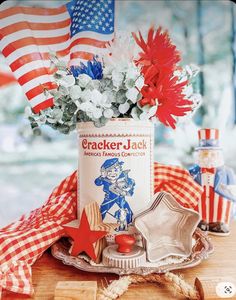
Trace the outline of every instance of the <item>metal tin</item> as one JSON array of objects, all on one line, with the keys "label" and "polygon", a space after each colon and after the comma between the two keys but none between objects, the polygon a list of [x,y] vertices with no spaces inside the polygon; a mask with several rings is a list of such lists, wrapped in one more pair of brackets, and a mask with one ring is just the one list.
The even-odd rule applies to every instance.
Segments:
[{"label": "metal tin", "polygon": [[156,262],[169,256],[173,256],[186,257],[190,255],[192,250],[192,236],[200,220],[200,215],[194,211],[183,207],[175,200],[173,196],[164,192],[162,192],[155,195],[153,204],[151,206],[147,206],[145,210],[136,217],[134,221],[134,225],[143,236],[146,242],[147,259],[151,262]]},{"label": "metal tin", "polygon": [[116,222],[119,223],[119,231],[127,231],[137,213],[141,211],[152,201],[153,193],[153,157],[154,127],[152,123],[148,121],[137,121],[130,119],[123,119],[119,118],[110,120],[104,127],[96,128],[92,122],[78,123],[79,164],[78,166],[79,174],[79,186],[78,215],[80,216],[85,205],[95,200],[99,204],[104,222],[112,223]]}]

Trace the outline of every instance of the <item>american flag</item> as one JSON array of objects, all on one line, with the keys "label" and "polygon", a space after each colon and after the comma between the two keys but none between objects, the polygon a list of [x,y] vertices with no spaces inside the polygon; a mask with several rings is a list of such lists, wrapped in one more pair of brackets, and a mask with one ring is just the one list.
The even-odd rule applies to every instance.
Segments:
[{"label": "american flag", "polygon": [[57,8],[21,7],[12,6],[11,1],[6,1],[0,5],[0,49],[18,82],[22,87],[33,109],[36,113],[53,105],[53,98],[44,92],[46,87],[49,90],[57,87],[53,81],[52,72],[50,68],[50,52],[56,52],[57,56],[61,57],[71,65],[78,65],[83,61],[91,60],[94,55],[98,55],[106,52],[106,44],[113,39],[114,33],[114,9],[115,5],[114,0],[74,0],[65,5]]}]

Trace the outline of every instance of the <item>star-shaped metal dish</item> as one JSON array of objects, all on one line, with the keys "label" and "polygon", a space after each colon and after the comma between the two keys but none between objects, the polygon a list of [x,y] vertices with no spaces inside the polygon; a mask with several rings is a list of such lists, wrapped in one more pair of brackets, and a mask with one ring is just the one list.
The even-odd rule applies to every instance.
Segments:
[{"label": "star-shaped metal dish", "polygon": [[172,255],[179,256],[190,256],[192,249],[192,236],[200,220],[200,215],[194,211],[183,207],[175,200],[173,196],[165,192],[155,194],[154,199],[155,199],[151,206],[147,207],[143,212],[136,216],[134,223],[135,226],[144,238],[146,243],[147,259],[151,262],[155,262]]}]

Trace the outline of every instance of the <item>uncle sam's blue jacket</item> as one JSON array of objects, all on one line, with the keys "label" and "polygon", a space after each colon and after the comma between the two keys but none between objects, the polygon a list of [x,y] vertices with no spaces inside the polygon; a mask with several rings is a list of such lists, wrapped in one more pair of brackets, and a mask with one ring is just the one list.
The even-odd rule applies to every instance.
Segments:
[{"label": "uncle sam's blue jacket", "polygon": [[[223,188],[222,185],[236,185],[236,180],[235,175],[232,169],[228,167],[224,166],[216,168],[216,171],[214,183],[214,189],[216,193],[225,198],[232,201],[236,201],[236,195],[234,195],[228,191],[229,190]],[[188,170],[196,182],[197,182],[200,186],[202,182],[201,173],[201,168],[197,165],[195,165]]]}]

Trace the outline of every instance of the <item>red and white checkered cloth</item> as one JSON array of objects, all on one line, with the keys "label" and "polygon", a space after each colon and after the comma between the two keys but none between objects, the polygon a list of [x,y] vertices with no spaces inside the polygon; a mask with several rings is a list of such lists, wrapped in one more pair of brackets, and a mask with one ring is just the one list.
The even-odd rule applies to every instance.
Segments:
[{"label": "red and white checkered cloth", "polygon": [[197,205],[203,191],[203,188],[193,180],[188,171],[180,167],[176,166],[169,166],[158,163],[154,163],[154,189],[155,193],[159,191],[164,191],[169,193],[183,206],[187,208],[192,208],[194,209]]},{"label": "red and white checkered cloth", "polygon": [[[31,266],[44,252],[49,247],[65,234],[62,225],[76,218],[77,190],[77,172],[74,173],[68,177],[53,191],[48,200],[42,207],[31,212],[28,216],[24,215],[18,221],[11,224],[0,230],[0,294],[2,288],[14,292],[26,294],[33,294],[33,289],[31,279]],[[187,171],[179,167],[166,166],[155,162],[154,170],[155,174],[154,178],[155,192],[164,191],[171,193],[179,203],[186,207],[195,208],[201,196],[202,189],[192,178]]]},{"label": "red and white checkered cloth", "polygon": [[0,230],[0,295],[2,288],[15,292],[26,294],[33,294],[33,289],[31,281],[31,266],[44,252],[48,248],[62,236],[64,235],[64,231],[62,224],[66,223],[76,218],[77,188],[77,172],[74,172],[71,176],[67,177],[58,187],[54,189],[48,200],[42,207],[35,210],[30,213],[29,216],[25,215],[20,218],[17,222],[11,224]]}]

